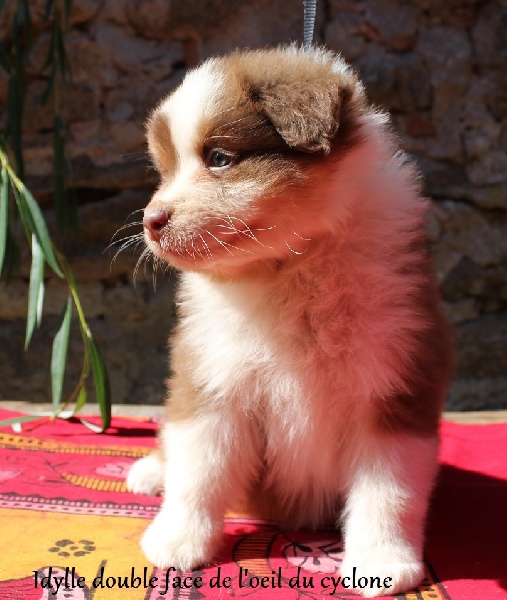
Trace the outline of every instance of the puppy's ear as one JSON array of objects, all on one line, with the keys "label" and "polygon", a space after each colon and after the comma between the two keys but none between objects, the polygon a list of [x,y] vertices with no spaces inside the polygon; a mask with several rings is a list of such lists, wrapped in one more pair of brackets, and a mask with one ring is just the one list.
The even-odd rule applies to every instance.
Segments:
[{"label": "puppy's ear", "polygon": [[308,80],[282,81],[250,88],[250,98],[256,108],[268,118],[280,135],[289,146],[301,151],[311,153],[318,152],[329,153],[331,146],[331,141],[337,132],[340,124],[340,116],[343,103],[349,94],[348,90],[340,86],[337,82]]}]

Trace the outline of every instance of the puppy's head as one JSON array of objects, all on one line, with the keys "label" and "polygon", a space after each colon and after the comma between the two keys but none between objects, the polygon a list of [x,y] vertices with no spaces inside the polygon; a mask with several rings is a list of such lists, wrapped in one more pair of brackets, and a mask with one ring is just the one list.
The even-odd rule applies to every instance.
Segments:
[{"label": "puppy's head", "polygon": [[155,109],[148,123],[148,146],[161,180],[160,185],[144,212],[145,241],[153,253],[177,268],[224,273],[235,273],[270,260],[279,260],[304,250],[312,237],[324,229],[328,220],[326,182],[343,155],[360,139],[360,118],[365,106],[363,90],[354,73],[337,56],[322,50],[305,51],[292,47],[277,50],[238,52],[224,58],[212,59],[188,74],[182,84]]}]

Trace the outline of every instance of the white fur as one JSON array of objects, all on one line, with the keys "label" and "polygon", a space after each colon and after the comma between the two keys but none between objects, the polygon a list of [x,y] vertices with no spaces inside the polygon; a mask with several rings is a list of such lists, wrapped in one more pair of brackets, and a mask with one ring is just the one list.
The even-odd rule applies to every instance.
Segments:
[{"label": "white fur", "polygon": [[[244,415],[232,409],[228,415],[213,412],[197,421],[166,425],[162,433],[169,459],[165,471],[165,499],[160,512],[145,533],[141,545],[147,557],[162,569],[175,565],[184,570],[194,568],[210,559],[215,553],[220,539],[225,511],[230,504],[241,499],[248,481],[258,467],[258,448],[254,447],[255,436],[249,434],[249,425]],[[241,463],[237,458],[241,452]]]},{"label": "white fur", "polygon": [[341,567],[341,575],[350,576],[354,567],[361,576],[386,578],[391,577],[388,588],[381,589],[366,589],[361,592],[367,596],[386,594],[392,595],[412,588],[420,582],[424,573],[422,558],[423,532],[421,527],[425,517],[428,499],[433,483],[436,466],[438,442],[435,438],[426,440],[401,437],[401,439],[370,439],[367,444],[357,448],[352,471],[349,476],[352,483],[348,495],[344,515],[345,557]]},{"label": "white fur", "polygon": [[155,495],[163,490],[163,479],[164,465],[159,455],[152,453],[134,463],[127,474],[127,479],[126,483],[129,490],[135,493],[139,493],[149,495]]}]

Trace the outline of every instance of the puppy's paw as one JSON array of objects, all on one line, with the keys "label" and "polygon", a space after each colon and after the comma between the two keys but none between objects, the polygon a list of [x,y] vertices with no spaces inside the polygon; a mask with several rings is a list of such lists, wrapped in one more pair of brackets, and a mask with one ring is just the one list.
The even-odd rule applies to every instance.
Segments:
[{"label": "puppy's paw", "polygon": [[159,493],[163,490],[163,485],[164,469],[163,462],[157,453],[152,453],[134,463],[127,474],[126,484],[129,491],[136,493],[151,495],[155,495]]},{"label": "puppy's paw", "polygon": [[387,549],[384,554],[373,556],[368,556],[368,552],[357,555],[345,553],[345,557],[340,569],[342,580],[346,577],[350,577],[350,586],[354,585],[354,591],[368,598],[372,598],[378,596],[393,595],[406,592],[411,590],[420,584],[424,576],[424,565],[410,556],[405,560],[399,556],[399,552],[394,552],[391,557]]},{"label": "puppy's paw", "polygon": [[209,562],[213,557],[217,544],[218,538],[209,534],[210,528],[205,526],[199,527],[199,523],[189,523],[185,527],[185,523],[169,515],[165,515],[163,510],[154,520],[144,533],[141,542],[141,548],[150,562],[162,569],[166,569],[172,566],[183,571],[189,571]]}]

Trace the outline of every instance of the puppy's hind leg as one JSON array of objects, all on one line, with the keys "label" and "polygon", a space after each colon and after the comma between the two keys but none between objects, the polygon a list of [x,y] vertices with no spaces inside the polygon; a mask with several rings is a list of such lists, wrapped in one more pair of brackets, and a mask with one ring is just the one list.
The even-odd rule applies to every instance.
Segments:
[{"label": "puppy's hind leg", "polygon": [[133,464],[128,473],[126,481],[127,489],[132,492],[149,495],[157,495],[163,490],[164,480],[164,461],[160,450],[156,449],[146,456]]},{"label": "puppy's hind leg", "polygon": [[341,569],[342,578],[347,577],[358,582],[356,591],[367,597],[395,594],[408,591],[418,585],[423,578],[424,568],[422,556],[425,518],[436,469],[438,441],[435,437],[421,438],[403,435],[398,438],[378,437],[364,448],[354,465],[344,516],[345,554]]}]

